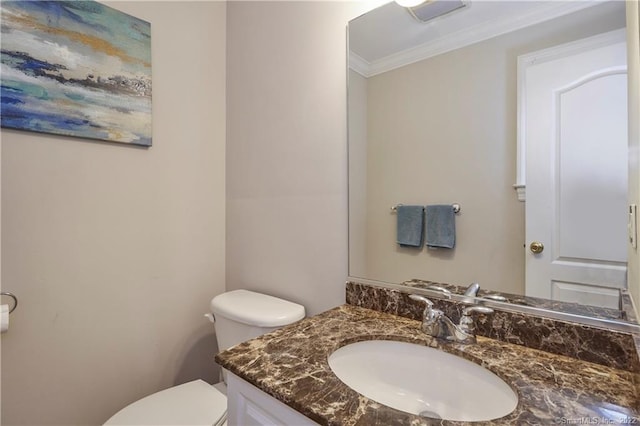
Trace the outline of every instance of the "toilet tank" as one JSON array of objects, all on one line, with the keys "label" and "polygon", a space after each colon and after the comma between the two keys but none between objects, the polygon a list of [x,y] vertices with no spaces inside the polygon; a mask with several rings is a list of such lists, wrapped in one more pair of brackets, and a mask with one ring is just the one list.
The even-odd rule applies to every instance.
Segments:
[{"label": "toilet tank", "polygon": [[224,350],[244,341],[251,339],[302,319],[305,315],[305,307],[295,303],[271,296],[246,290],[235,290],[215,296],[211,302],[211,311],[215,320],[215,328],[219,351]]}]

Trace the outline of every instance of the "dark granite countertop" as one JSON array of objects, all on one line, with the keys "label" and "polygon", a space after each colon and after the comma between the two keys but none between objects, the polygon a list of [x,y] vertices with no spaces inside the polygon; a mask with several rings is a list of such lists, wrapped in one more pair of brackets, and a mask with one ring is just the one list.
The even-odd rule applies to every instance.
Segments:
[{"label": "dark granite countertop", "polygon": [[435,347],[475,362],[487,368],[507,382],[517,392],[519,399],[517,407],[510,415],[483,424],[597,424],[640,423],[640,375],[625,371],[486,338],[478,337],[478,343],[470,345],[440,342],[422,333],[418,321],[349,305],[344,305],[241,344],[217,354],[216,360],[221,366],[320,424],[329,425],[425,425],[437,424],[460,425],[469,423],[429,419],[390,408],[360,395],[343,383],[332,373],[327,360],[329,355],[340,347],[357,341],[379,339],[404,341]]}]

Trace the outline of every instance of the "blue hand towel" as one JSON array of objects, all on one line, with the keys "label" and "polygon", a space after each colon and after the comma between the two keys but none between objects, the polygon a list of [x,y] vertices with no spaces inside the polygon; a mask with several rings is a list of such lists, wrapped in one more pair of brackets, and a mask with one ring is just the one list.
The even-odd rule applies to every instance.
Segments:
[{"label": "blue hand towel", "polygon": [[429,248],[445,248],[452,249],[455,245],[455,213],[452,205],[428,205],[426,208],[426,234],[427,232],[426,245]]},{"label": "blue hand towel", "polygon": [[402,246],[413,247],[421,247],[423,243],[424,225],[424,206],[416,206],[402,205],[397,207],[397,243]]}]

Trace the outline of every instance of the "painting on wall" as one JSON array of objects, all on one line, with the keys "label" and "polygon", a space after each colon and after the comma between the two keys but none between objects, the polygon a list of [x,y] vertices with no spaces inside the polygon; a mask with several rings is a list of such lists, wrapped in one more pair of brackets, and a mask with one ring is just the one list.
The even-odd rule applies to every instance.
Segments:
[{"label": "painting on wall", "polygon": [[0,4],[1,36],[0,100],[1,106],[0,115],[1,127],[147,146],[151,146],[152,136],[151,32],[149,23],[94,1],[20,1],[2,0]]}]

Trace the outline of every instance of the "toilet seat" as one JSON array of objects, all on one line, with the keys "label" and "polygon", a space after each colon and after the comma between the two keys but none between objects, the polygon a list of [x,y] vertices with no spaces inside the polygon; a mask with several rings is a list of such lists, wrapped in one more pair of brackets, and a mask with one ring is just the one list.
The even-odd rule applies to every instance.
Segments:
[{"label": "toilet seat", "polygon": [[205,425],[210,426],[216,424],[226,412],[227,406],[226,396],[216,388],[201,380],[197,380],[160,391],[137,401],[125,407],[108,420],[104,425]]}]

